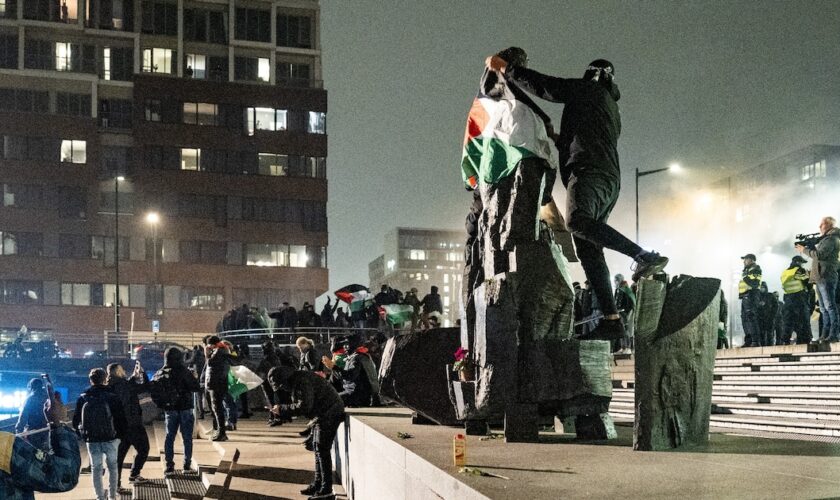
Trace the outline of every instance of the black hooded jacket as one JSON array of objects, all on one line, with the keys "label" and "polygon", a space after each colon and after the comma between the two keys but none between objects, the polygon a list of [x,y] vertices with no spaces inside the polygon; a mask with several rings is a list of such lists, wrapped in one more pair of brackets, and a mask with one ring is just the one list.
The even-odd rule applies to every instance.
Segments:
[{"label": "black hooded jacket", "polygon": [[613,81],[594,81],[582,79],[567,79],[548,76],[524,67],[508,66],[504,75],[524,90],[547,101],[565,103],[557,144],[560,157],[561,175],[565,186],[573,170],[578,175],[578,167],[593,169],[593,173],[605,175],[619,182],[620,173],[617,143],[621,129],[620,113],[617,103],[620,97],[619,89]]},{"label": "black hooded jacket", "polygon": [[302,415],[308,418],[328,419],[340,417],[344,412],[344,407],[341,399],[336,391],[328,381],[312,372],[304,371],[296,371],[287,367],[275,367],[269,371],[268,380],[273,390],[277,391],[284,389],[290,391],[292,400],[291,404],[281,404],[281,411],[295,415]]},{"label": "black hooded jacket", "polygon": [[125,415],[127,425],[132,428],[143,427],[142,409],[139,400],[139,394],[143,392],[148,392],[149,388],[149,380],[144,370],[139,376],[127,379],[118,377],[113,377],[109,378],[108,385],[121,401]]},{"label": "black hooded jacket", "polygon": [[193,398],[193,392],[200,392],[200,387],[198,381],[195,376],[183,363],[183,353],[176,347],[169,347],[165,353],[165,362],[163,367],[155,375],[154,380],[160,380],[165,377],[168,377],[170,383],[174,384],[178,393],[178,401],[173,407],[165,409],[176,411],[190,410],[194,407]]}]

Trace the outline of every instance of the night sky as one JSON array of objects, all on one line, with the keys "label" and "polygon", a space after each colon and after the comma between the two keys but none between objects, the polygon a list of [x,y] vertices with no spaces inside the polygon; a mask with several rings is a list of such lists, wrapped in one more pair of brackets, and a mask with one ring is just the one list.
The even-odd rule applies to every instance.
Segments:
[{"label": "night sky", "polygon": [[[624,187],[611,223],[633,238],[633,169],[659,168],[678,160],[688,171],[679,179],[666,175],[645,177],[642,198],[679,195],[686,185],[696,186],[814,143],[840,144],[840,1],[613,1],[321,0],[324,83],[328,91],[330,270],[331,291],[350,282],[368,283],[367,263],[382,252],[382,236],[396,226],[462,228],[470,197],[461,184],[459,163],[466,115],[476,91],[485,56],[514,44],[527,50],[531,68],[548,74],[578,78],[591,60],[604,57],[615,64],[623,126],[619,147]],[[561,106],[538,101],[559,125]],[[645,246],[644,218],[656,216],[643,206],[641,243]],[[554,194],[561,204],[565,194],[558,181]]]}]

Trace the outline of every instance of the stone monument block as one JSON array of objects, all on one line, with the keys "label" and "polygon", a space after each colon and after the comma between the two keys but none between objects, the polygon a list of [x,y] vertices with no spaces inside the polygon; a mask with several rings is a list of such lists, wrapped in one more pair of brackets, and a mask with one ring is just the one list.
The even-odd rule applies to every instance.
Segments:
[{"label": "stone monument block", "polygon": [[679,276],[667,285],[652,279],[640,280],[638,290],[638,312],[635,339],[635,410],[634,449],[649,451],[707,444],[718,323],[720,279]]},{"label": "stone monument block", "polygon": [[453,355],[460,345],[459,332],[458,328],[439,328],[422,332],[404,333],[389,339],[384,349],[379,374],[381,394],[397,401],[426,418],[440,425],[459,425],[459,421],[449,397],[448,378],[445,373],[453,359]]}]

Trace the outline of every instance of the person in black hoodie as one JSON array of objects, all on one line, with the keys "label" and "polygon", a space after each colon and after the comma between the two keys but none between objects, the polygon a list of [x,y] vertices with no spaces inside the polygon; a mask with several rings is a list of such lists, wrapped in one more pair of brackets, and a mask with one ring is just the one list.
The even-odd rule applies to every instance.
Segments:
[{"label": "person in black hoodie", "polygon": [[330,451],[340,423],[344,421],[345,414],[343,402],[333,387],[323,378],[310,371],[295,371],[293,368],[283,366],[270,369],[268,376],[271,386],[277,391],[284,390],[291,394],[291,402],[287,404],[276,404],[271,411],[281,417],[289,417],[293,415],[301,415],[312,420],[310,439],[307,439],[307,448],[315,453],[315,476],[313,482],[306,488],[301,490],[301,494],[310,495],[309,499],[330,500],[335,498],[332,488],[332,480],[333,472]]},{"label": "person in black hoodie", "polygon": [[165,352],[165,359],[164,366],[155,374],[154,379],[156,383],[169,384],[173,394],[177,394],[173,401],[161,408],[165,413],[165,422],[166,434],[164,444],[164,451],[166,467],[165,474],[175,473],[174,460],[174,441],[179,428],[182,436],[184,452],[183,471],[191,471],[192,444],[194,423],[193,406],[193,394],[201,390],[197,378],[183,363],[183,352],[178,347],[170,346]]},{"label": "person in black hoodie", "polygon": [[603,252],[605,247],[632,257],[636,263],[633,281],[661,272],[669,259],[654,252],[646,251],[607,224],[607,220],[618,199],[621,179],[617,147],[621,126],[618,104],[620,93],[614,80],[615,68],[609,61],[599,59],[590,63],[581,79],[567,79],[548,76],[516,64],[509,64],[497,55],[486,59],[487,67],[502,74],[520,88],[545,100],[564,103],[560,132],[556,142],[560,157],[560,173],[562,182],[567,189],[567,219],[581,263],[604,312],[604,319],[598,327],[580,339],[587,340],[592,339],[615,340],[624,336],[624,327],[613,297],[609,272]]},{"label": "person in black hoodie", "polygon": [[[142,411],[139,401],[139,394],[149,390],[149,380],[138,360],[131,378],[127,379],[125,369],[118,363],[111,363],[106,367],[107,375],[106,384],[119,398],[122,404],[126,420],[126,434],[119,444],[117,463],[121,475],[126,455],[130,447],[134,447],[136,452],[129,478],[130,483],[146,481],[140,474],[143,467],[148,457],[150,447],[147,433],[143,424]],[[117,484],[121,484],[121,479]]]},{"label": "person in black hoodie", "polygon": [[91,385],[78,398],[71,426],[79,433],[86,443],[90,460],[93,485],[98,499],[107,498],[102,482],[103,470],[103,458],[109,474],[109,498],[114,499],[118,498],[118,490],[119,471],[117,467],[117,458],[120,439],[125,436],[126,422],[122,405],[118,396],[105,383],[106,375],[102,367],[90,370],[89,379]]}]

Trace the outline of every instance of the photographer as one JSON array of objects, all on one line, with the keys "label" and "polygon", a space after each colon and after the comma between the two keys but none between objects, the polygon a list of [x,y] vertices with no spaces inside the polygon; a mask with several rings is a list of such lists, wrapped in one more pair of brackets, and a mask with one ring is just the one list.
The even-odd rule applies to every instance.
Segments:
[{"label": "photographer", "polygon": [[[139,394],[149,391],[149,380],[139,361],[137,361],[131,377],[127,379],[125,370],[120,363],[111,363],[106,367],[107,375],[106,384],[121,401],[126,419],[126,432],[118,447],[117,466],[121,478],[121,473],[126,456],[130,447],[134,447],[136,452],[129,476],[129,483],[146,482],[140,473],[148,457],[150,447],[148,437],[143,422],[142,410],[139,400]],[[118,490],[122,483],[120,479],[118,483]]]},{"label": "photographer", "polygon": [[228,373],[230,369],[230,351],[217,335],[208,337],[204,349],[206,361],[205,380],[207,390],[210,396],[210,402],[214,420],[213,425],[214,431],[211,435],[211,441],[227,441],[226,428],[227,424],[223,400],[228,393]]},{"label": "photographer", "polygon": [[273,368],[269,371],[268,378],[273,389],[277,392],[285,390],[291,394],[291,404],[277,404],[272,408],[272,412],[282,418],[299,414],[310,419],[311,433],[307,441],[307,449],[315,453],[315,476],[313,482],[306,488],[301,490],[301,494],[310,495],[309,499],[330,500],[335,498],[332,488],[332,480],[333,472],[330,451],[339,426],[344,420],[344,406],[338,394],[328,381],[310,371],[296,371],[289,367],[282,366]]},{"label": "photographer", "polygon": [[17,437],[13,434],[0,432],[0,498],[19,500],[34,500],[34,492],[53,493],[70,491],[77,485],[81,463],[79,448],[75,433],[61,422],[63,408],[56,400],[53,392],[48,389],[48,399],[42,410],[51,430],[42,434],[50,434],[52,453],[47,453],[27,443],[23,437]]},{"label": "photographer", "polygon": [[800,244],[796,244],[797,251],[811,258],[812,262],[812,267],[810,275],[810,282],[816,285],[818,291],[819,303],[822,321],[822,330],[820,334],[819,341],[835,342],[840,341],[840,318],[838,318],[837,301],[838,270],[840,266],[838,259],[840,252],[840,230],[836,226],[836,219],[832,217],[825,217],[820,221],[819,232],[821,237],[815,245],[807,246]]}]

